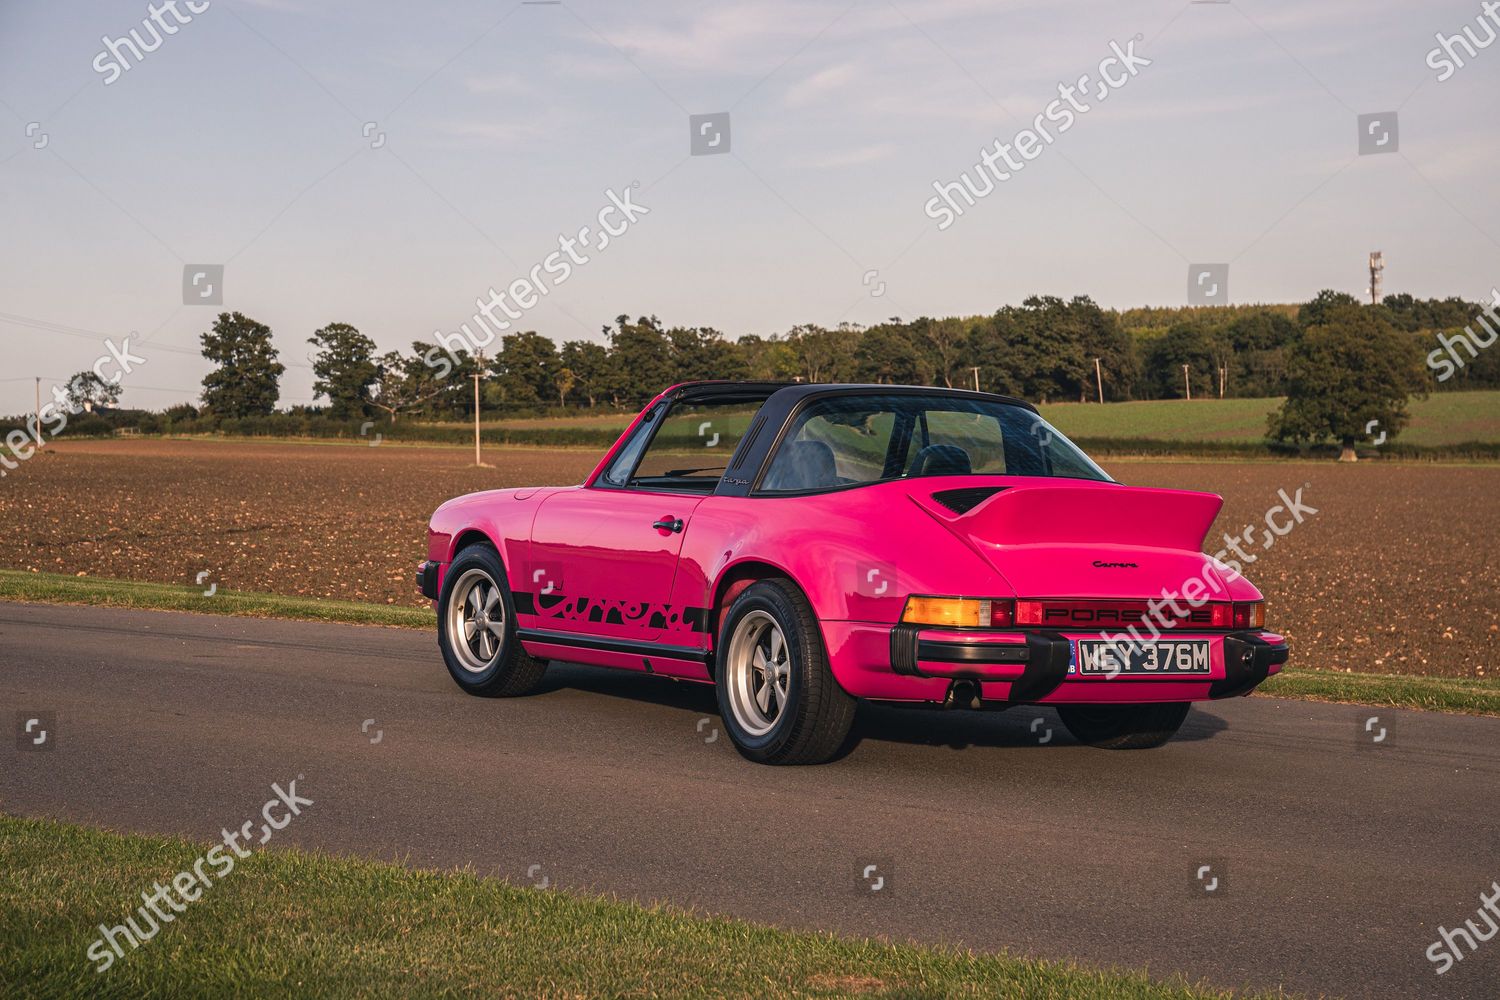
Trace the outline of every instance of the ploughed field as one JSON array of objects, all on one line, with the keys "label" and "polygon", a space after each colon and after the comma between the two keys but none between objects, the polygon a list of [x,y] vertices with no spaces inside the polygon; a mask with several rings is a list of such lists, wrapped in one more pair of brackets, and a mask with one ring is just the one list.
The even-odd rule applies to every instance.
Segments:
[{"label": "ploughed field", "polygon": [[[59,441],[0,481],[0,567],[229,589],[418,606],[413,569],[424,556],[425,523],[432,509],[447,497],[483,488],[580,482],[599,456],[594,450],[489,449],[484,456],[494,469],[472,468],[472,451],[460,448],[332,445],[205,441]],[[1268,623],[1292,640],[1294,665],[1306,668],[1493,678],[1500,635],[1500,555],[1494,548],[1500,519],[1500,466],[1305,462],[1201,463],[1111,461],[1105,467],[1125,484],[1210,490],[1227,498],[1206,548],[1223,548],[1222,535],[1256,527],[1244,549],[1257,558],[1245,571],[1269,598]],[[1302,504],[1318,509],[1280,538],[1268,535],[1264,518],[1283,488],[1292,497],[1300,487]]]}]

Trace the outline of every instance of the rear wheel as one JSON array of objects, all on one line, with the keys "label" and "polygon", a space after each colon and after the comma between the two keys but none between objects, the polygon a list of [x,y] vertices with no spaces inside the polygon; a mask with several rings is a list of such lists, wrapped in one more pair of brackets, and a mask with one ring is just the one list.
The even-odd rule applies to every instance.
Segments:
[{"label": "rear wheel", "polygon": [[1187,716],[1190,706],[1187,702],[1123,705],[1058,705],[1057,709],[1063,723],[1076,739],[1096,747],[1108,749],[1141,749],[1162,746],[1176,733]]},{"label": "rear wheel", "polygon": [[755,582],[736,598],[726,614],[718,645],[717,697],[723,721],[734,745],[747,759],[766,764],[812,764],[830,761],[841,749],[852,725],[857,702],[840,688],[830,670],[817,623],[803,594],[788,580],[775,578]]},{"label": "rear wheel", "polygon": [[473,545],[462,550],[448,568],[439,597],[439,645],[450,674],[462,689],[473,695],[508,697],[531,693],[542,680],[547,664],[526,654],[516,636],[514,605],[502,563],[496,551],[488,545]]}]

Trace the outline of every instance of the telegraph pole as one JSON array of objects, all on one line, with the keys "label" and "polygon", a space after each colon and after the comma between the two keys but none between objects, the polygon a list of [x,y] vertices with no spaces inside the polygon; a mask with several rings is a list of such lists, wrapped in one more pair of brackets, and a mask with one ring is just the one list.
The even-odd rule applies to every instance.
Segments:
[{"label": "telegraph pole", "polygon": [[40,414],[41,404],[40,376],[35,378],[36,402],[36,408],[34,430],[34,437],[39,448],[43,445],[41,430],[41,418]]},{"label": "telegraph pole", "polygon": [[979,376],[980,366],[972,366],[971,370],[973,374],[974,388],[976,392],[980,390],[980,383]]},{"label": "telegraph pole", "polygon": [[1101,359],[1097,357],[1093,360],[1096,371],[1096,382],[1098,393],[1098,400],[1101,405],[1104,403],[1102,388],[1102,380]]},{"label": "telegraph pole", "polygon": [[1190,365],[1185,363],[1181,366],[1183,370],[1186,395],[1186,400],[1191,401],[1191,386],[1189,374]]},{"label": "telegraph pole", "polygon": [[473,376],[474,384],[474,435],[475,463],[476,467],[483,467],[481,455],[480,428],[480,380],[484,362],[484,356],[483,351],[476,351],[476,368]]}]

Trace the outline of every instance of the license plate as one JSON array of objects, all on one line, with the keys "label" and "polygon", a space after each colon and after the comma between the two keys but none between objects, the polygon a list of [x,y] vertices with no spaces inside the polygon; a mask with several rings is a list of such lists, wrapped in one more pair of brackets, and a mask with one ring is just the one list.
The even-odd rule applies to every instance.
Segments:
[{"label": "license plate", "polygon": [[1091,640],[1076,640],[1073,644],[1073,662],[1070,669],[1083,676],[1145,675],[1156,676],[1206,675],[1211,673],[1210,642],[1206,640],[1161,641],[1140,643]]}]

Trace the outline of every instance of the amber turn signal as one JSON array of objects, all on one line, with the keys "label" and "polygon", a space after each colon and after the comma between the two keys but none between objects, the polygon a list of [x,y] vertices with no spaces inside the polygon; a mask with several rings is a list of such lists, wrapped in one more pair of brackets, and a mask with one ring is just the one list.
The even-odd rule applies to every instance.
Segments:
[{"label": "amber turn signal", "polygon": [[981,627],[991,625],[991,601],[987,599],[914,595],[908,598],[902,616],[903,623],[956,627]]}]

